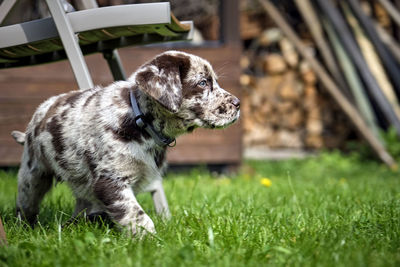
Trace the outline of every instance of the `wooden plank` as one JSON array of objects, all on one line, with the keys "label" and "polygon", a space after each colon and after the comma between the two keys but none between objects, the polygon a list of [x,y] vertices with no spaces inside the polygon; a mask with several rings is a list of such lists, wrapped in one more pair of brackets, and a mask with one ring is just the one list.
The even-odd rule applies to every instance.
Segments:
[{"label": "wooden plank", "polygon": [[238,164],[241,159],[241,150],[239,147],[221,143],[220,145],[216,145],[212,146],[200,144],[199,145],[189,144],[179,149],[169,149],[167,159],[170,164],[231,164]]},{"label": "wooden plank", "polygon": [[[18,81],[29,81],[33,80],[51,83],[52,82],[66,82],[73,83],[75,78],[67,61],[62,61],[49,64],[40,65],[36,66],[7,69],[0,70],[0,81],[5,81],[9,80]],[[240,73],[240,69],[230,63],[238,62],[240,55],[240,49],[225,46],[220,48],[202,48],[180,49],[182,51],[195,54],[201,57],[208,59],[215,69],[218,71],[219,68],[231,69],[235,71],[229,75],[235,75]],[[131,47],[118,50],[123,64],[128,75],[135,71],[138,67],[149,60],[156,55],[171,49],[165,48],[140,48]],[[103,58],[101,54],[94,54],[85,57],[91,74],[95,84],[107,85],[113,81],[112,76],[106,62]],[[71,90],[77,88],[76,84]]]},{"label": "wooden plank", "polygon": [[0,145],[0,166],[17,166],[19,163],[21,159],[23,148],[22,146],[18,144],[13,140],[12,141],[14,142],[5,143],[1,142]]}]

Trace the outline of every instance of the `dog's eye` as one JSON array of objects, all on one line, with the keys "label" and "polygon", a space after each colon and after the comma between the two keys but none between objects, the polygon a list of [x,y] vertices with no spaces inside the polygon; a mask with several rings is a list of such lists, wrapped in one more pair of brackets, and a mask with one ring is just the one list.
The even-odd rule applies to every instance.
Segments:
[{"label": "dog's eye", "polygon": [[203,80],[199,82],[198,85],[202,87],[205,87],[207,85],[207,81],[205,80]]}]

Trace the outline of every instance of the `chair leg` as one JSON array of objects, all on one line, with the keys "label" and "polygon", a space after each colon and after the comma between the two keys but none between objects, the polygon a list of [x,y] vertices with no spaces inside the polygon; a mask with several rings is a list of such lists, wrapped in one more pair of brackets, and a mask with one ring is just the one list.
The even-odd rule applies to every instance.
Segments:
[{"label": "chair leg", "polygon": [[80,89],[86,89],[93,88],[94,86],[87,66],[74,31],[67,17],[60,1],[58,0],[46,0],[47,5],[54,21],[62,42],[77,81]]},{"label": "chair leg", "polygon": [[126,75],[121,61],[117,49],[112,49],[114,50],[107,50],[103,51],[103,57],[106,59],[115,81],[122,80],[126,80]]},{"label": "chair leg", "polygon": [[5,245],[7,245],[7,241],[6,234],[4,230],[4,228],[0,217],[0,246]]}]

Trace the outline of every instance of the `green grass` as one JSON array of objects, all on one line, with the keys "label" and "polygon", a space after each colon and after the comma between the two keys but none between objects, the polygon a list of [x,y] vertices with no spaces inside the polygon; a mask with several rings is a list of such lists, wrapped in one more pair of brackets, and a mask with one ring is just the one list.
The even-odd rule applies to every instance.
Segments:
[{"label": "green grass", "polygon": [[[164,183],[173,218],[165,223],[155,215],[149,194],[138,195],[139,201],[154,220],[158,233],[140,240],[130,238],[127,233],[100,223],[94,224],[81,221],[76,225],[59,230],[59,225],[68,220],[73,209],[74,201],[68,188],[63,184],[57,185],[42,203],[39,224],[32,230],[21,225],[14,216],[16,189],[15,171],[0,172],[0,211],[9,240],[9,247],[0,247],[0,266],[266,266],[400,266],[400,177],[398,172],[394,172],[377,163],[361,161],[354,157],[344,157],[335,152],[310,159],[276,162],[256,161],[246,162],[241,174],[228,177],[216,177],[202,170],[179,174],[169,174]],[[269,178],[272,184],[268,187],[259,183],[262,178]]]}]

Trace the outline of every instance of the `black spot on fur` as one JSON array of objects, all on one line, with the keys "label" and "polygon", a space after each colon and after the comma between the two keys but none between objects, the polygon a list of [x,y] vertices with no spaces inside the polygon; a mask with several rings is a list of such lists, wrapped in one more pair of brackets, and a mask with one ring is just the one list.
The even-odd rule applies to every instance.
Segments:
[{"label": "black spot on fur", "polygon": [[27,164],[30,169],[32,165],[32,161],[34,156],[32,138],[32,133],[29,132],[27,135],[26,139],[26,143],[28,151],[29,159],[27,163]]},{"label": "black spot on fur", "polygon": [[74,92],[70,93],[68,97],[66,98],[65,102],[70,105],[72,106],[70,107],[74,107],[75,104],[78,99],[82,96],[83,92],[79,91]]},{"label": "black spot on fur", "polygon": [[159,169],[163,164],[165,160],[166,153],[166,149],[161,149],[163,150],[157,150],[155,151],[154,160],[156,164],[156,165]]},{"label": "black spot on fur", "polygon": [[37,136],[46,128],[48,119],[55,115],[58,109],[64,102],[69,96],[70,95],[65,95],[57,98],[55,102],[49,107],[45,115],[38,125],[35,128],[34,132],[35,136]]},{"label": "black spot on fur", "polygon": [[40,128],[41,124],[39,123],[35,126],[34,131],[34,136],[37,137],[38,136],[40,132]]},{"label": "black spot on fur", "polygon": [[98,165],[97,164],[94,158],[91,153],[87,150],[86,149],[83,153],[84,158],[88,166],[91,173],[92,177],[95,177],[96,174],[95,171]]},{"label": "black spot on fur", "polygon": [[193,86],[192,84],[185,82],[182,87],[182,92],[183,98],[188,99],[189,99],[195,96],[197,100],[198,99],[202,99],[200,95],[202,95],[205,89],[197,85]]},{"label": "black spot on fur", "polygon": [[124,188],[125,190],[125,185],[118,183],[118,181],[108,177],[102,176],[100,176],[96,182],[94,184],[93,190],[94,194],[106,207],[107,208],[108,207],[117,201],[119,201],[123,199],[123,195],[122,197],[121,192]]},{"label": "black spot on fur", "polygon": [[227,110],[226,109],[226,105],[222,105],[218,107],[218,110],[219,114],[225,114]]},{"label": "black spot on fur", "polygon": [[[176,112],[182,101],[182,91],[174,92],[173,88],[177,88],[182,89],[183,80],[185,80],[190,68],[190,60],[188,56],[182,55],[168,55],[164,54],[155,58],[155,59],[143,67],[145,69],[136,73],[136,78],[141,90],[159,102],[163,107],[172,112]],[[149,66],[155,66],[158,70],[158,71],[147,68]],[[157,83],[161,86],[156,86]]]},{"label": "black spot on fur", "polygon": [[67,169],[67,167],[66,163],[62,158],[63,152],[64,154],[65,148],[64,139],[62,133],[62,125],[57,117],[53,117],[51,121],[47,124],[47,129],[52,136],[52,144],[56,153],[55,159],[58,163],[61,168]]},{"label": "black spot on fur", "polygon": [[159,69],[163,69],[166,72],[176,71],[176,68],[178,68],[181,80],[182,81],[186,78],[188,73],[191,66],[190,60],[188,56],[184,55],[162,55],[154,59],[152,63],[158,67]]},{"label": "black spot on fur", "polygon": [[66,120],[68,112],[68,109],[66,109],[60,114],[62,115],[60,115],[62,120]]},{"label": "black spot on fur", "polygon": [[91,95],[88,97],[87,98],[84,103],[83,106],[83,107],[87,107],[93,99],[99,95],[101,91],[99,89],[98,91],[92,92],[91,91]]},{"label": "black spot on fur", "polygon": [[191,111],[195,113],[196,117],[201,118],[203,117],[204,113],[203,107],[200,105],[202,104],[196,103],[197,104],[193,105],[194,106],[190,108]]},{"label": "black spot on fur", "polygon": [[211,71],[207,65],[205,65],[203,66],[204,76],[208,78],[209,77],[211,77]]},{"label": "black spot on fur", "polygon": [[144,81],[142,82],[146,82],[152,79],[152,77],[156,74],[151,70],[144,70],[146,71],[142,71],[137,74],[136,78],[139,82]]},{"label": "black spot on fur", "polygon": [[112,129],[111,127],[107,127],[106,130],[111,130],[115,138],[123,142],[129,142],[134,141],[140,144],[143,142],[143,138],[147,139],[151,137],[143,130],[137,127],[134,120],[131,115],[127,114],[121,118],[119,127],[116,129]]},{"label": "black spot on fur", "polygon": [[57,118],[58,117],[53,117],[51,121],[47,124],[47,129],[52,136],[52,143],[55,150],[57,154],[62,154],[65,148],[65,146],[62,133],[62,125]]},{"label": "black spot on fur", "polygon": [[106,208],[108,212],[114,219],[118,221],[119,220],[123,218],[127,212],[127,209],[122,205],[118,205],[120,206],[111,206]]},{"label": "black spot on fur", "polygon": [[129,106],[130,106],[130,89],[128,88],[122,88],[121,91],[121,97],[125,104]]}]

